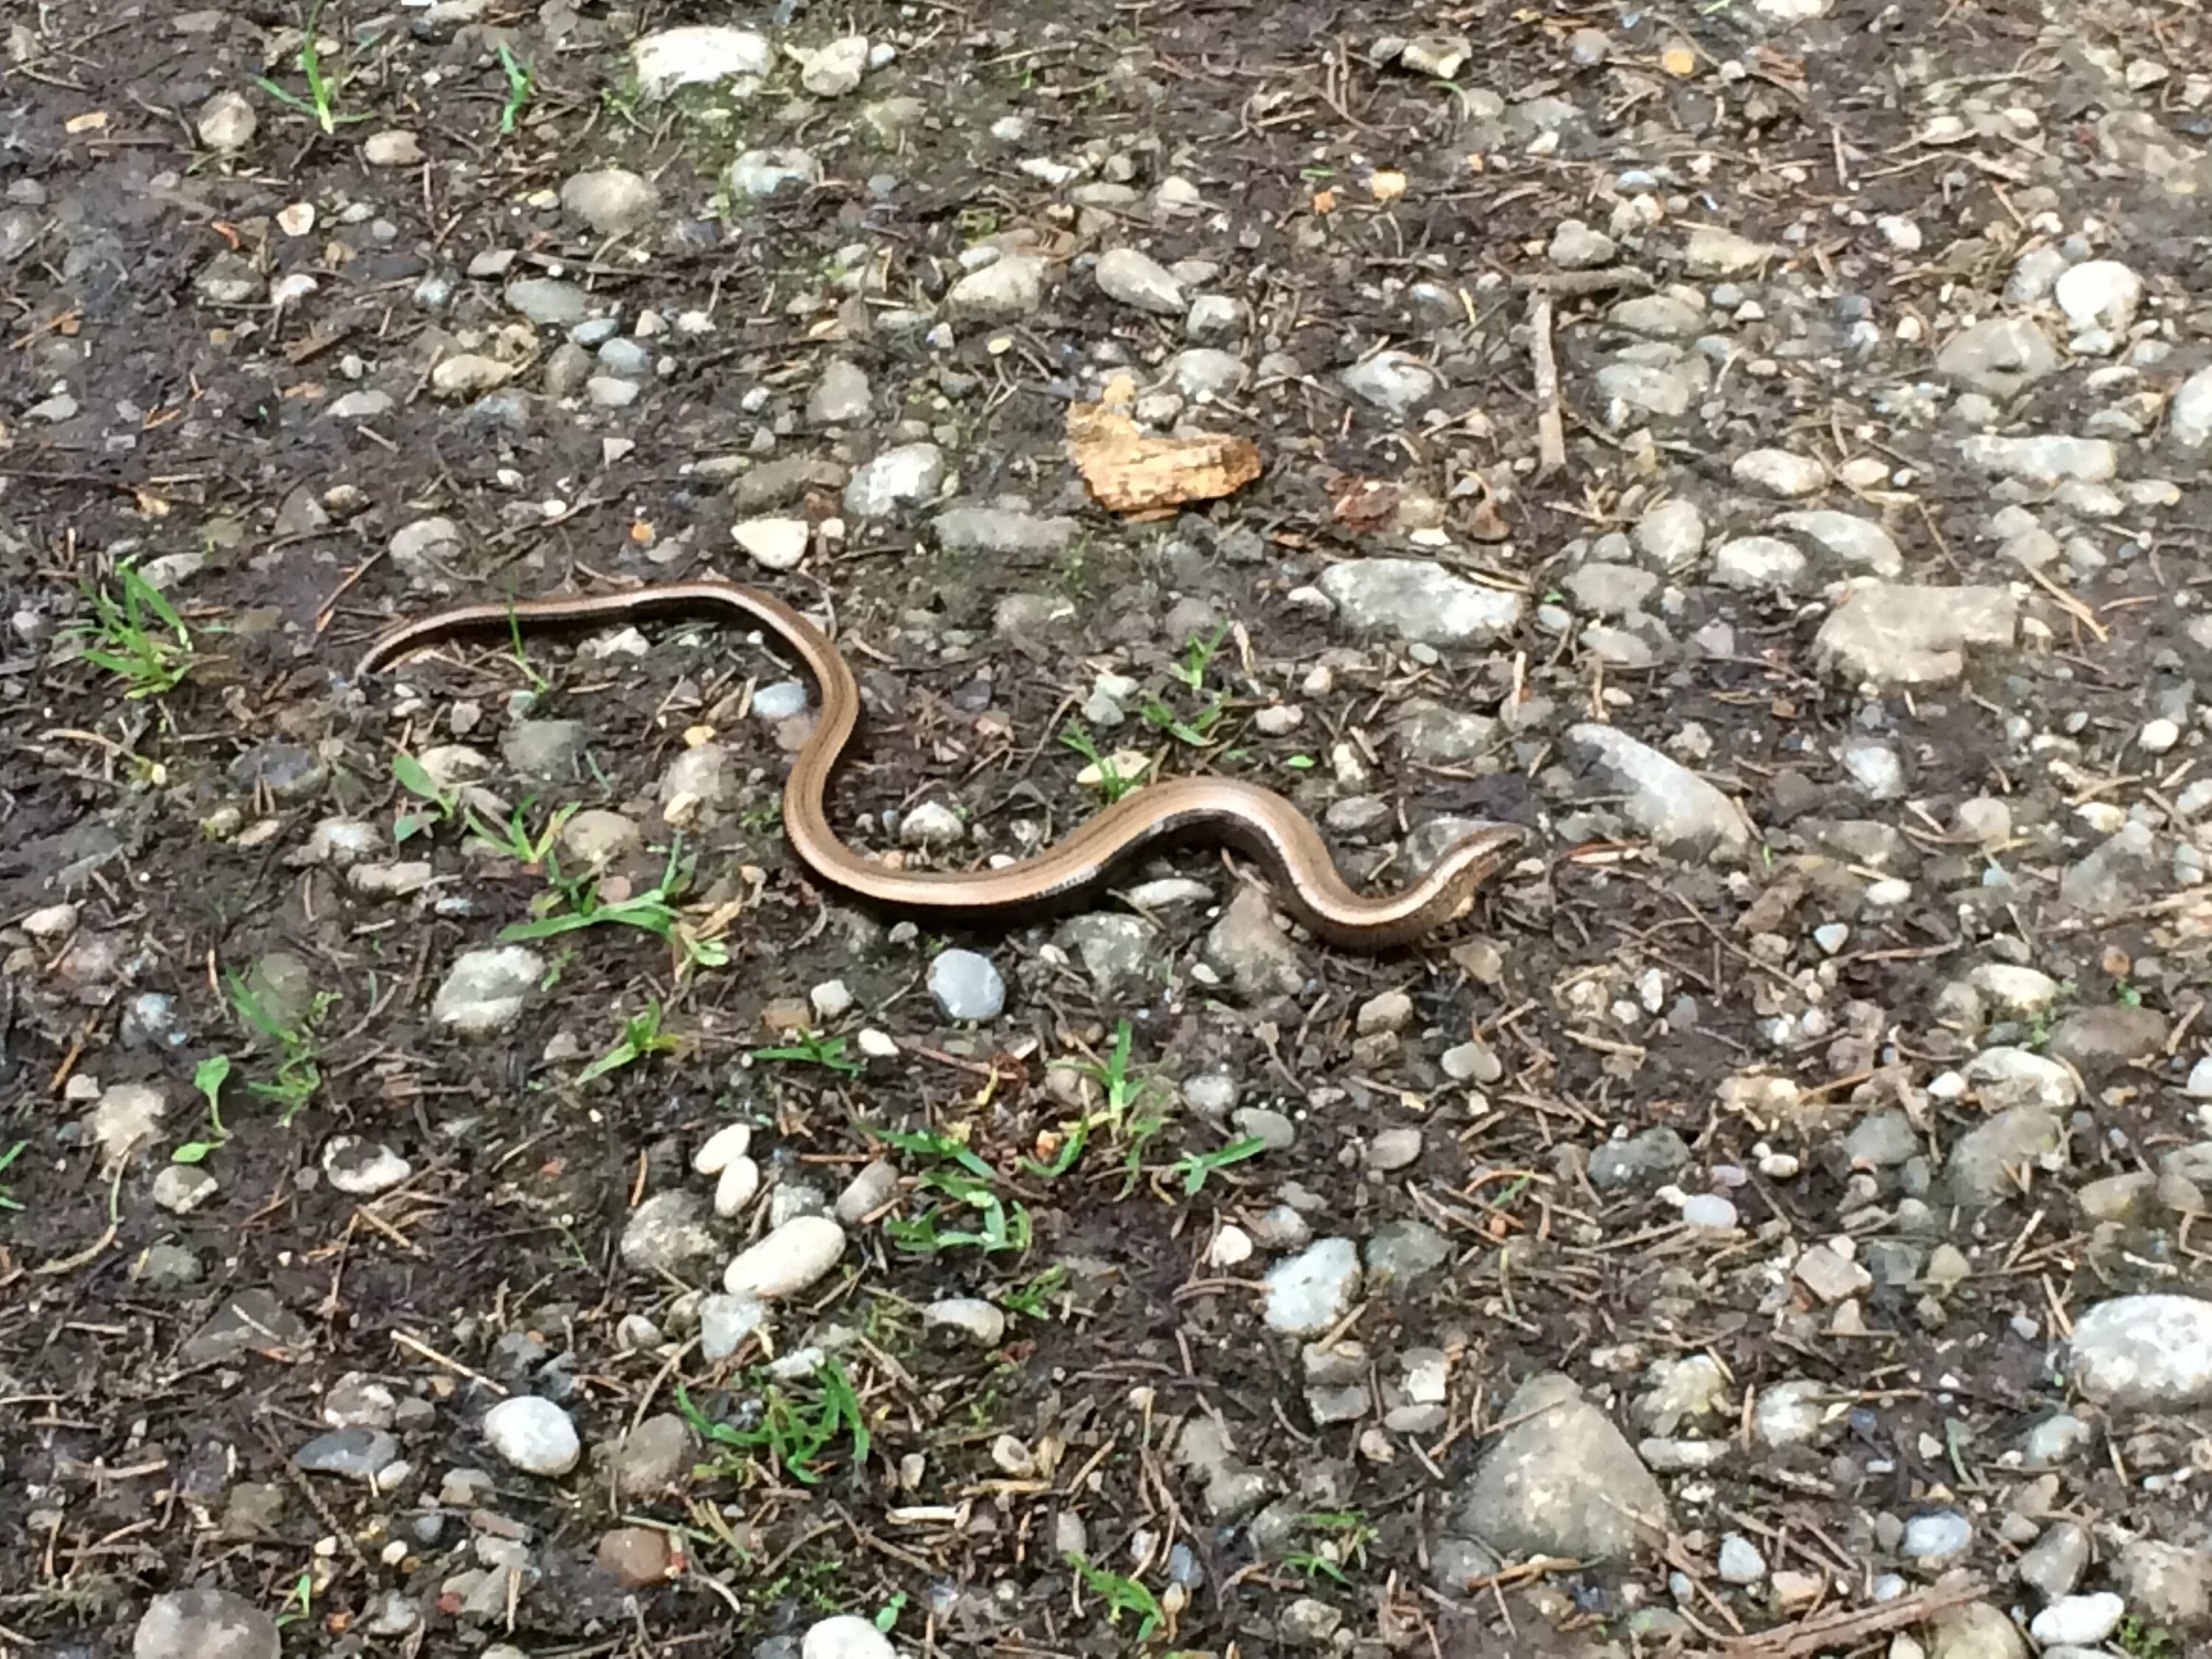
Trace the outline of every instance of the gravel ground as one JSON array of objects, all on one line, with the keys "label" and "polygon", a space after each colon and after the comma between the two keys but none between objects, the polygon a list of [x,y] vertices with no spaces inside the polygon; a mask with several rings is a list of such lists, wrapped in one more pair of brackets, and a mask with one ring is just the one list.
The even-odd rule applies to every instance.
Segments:
[{"label": "gravel ground", "polygon": [[[2212,1021],[2206,1021],[2212,667],[2212,29],[2194,3],[1753,0],[1674,10],[1230,4],[614,8],[593,0],[79,4],[9,13],[0,106],[0,1649],[43,1659],[727,1654],[770,1659],[1121,1654],[2163,1659],[2212,1650]],[[1362,885],[1395,885],[1474,819],[1524,824],[1529,848],[1447,932],[1381,957],[1327,950],[1277,915],[1262,875],[1200,846],[1142,862],[1083,910],[947,938],[817,888],[783,845],[776,805],[814,694],[762,638],[683,621],[460,643],[360,684],[351,665],[377,629],[441,605],[711,574],[766,585],[831,625],[863,684],[863,745],[831,805],[854,843],[942,869],[1018,858],[1152,773],[1246,776],[1291,794]]]}]

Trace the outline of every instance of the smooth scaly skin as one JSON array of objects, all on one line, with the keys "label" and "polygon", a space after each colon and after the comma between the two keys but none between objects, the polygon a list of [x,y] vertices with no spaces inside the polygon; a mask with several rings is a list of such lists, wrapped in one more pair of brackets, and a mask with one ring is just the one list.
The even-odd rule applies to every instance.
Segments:
[{"label": "smooth scaly skin", "polygon": [[968,923],[1049,903],[1091,887],[1134,850],[1164,836],[1201,830],[1271,866],[1286,907],[1316,935],[1345,947],[1376,951],[1417,939],[1452,920],[1478,886],[1511,858],[1526,837],[1517,825],[1486,823],[1460,838],[1415,883],[1391,895],[1364,896],[1345,885],[1316,826],[1285,798],[1259,786],[1221,777],[1184,777],[1147,784],[1105,808],[1053,846],[1010,866],[973,872],[917,872],[890,868],[845,846],[832,830],[825,812],[826,786],[856,724],[860,698],[850,669],[827,636],[792,608],[764,591],[703,579],[655,584],[618,593],[464,605],[398,624],[371,644],[356,669],[362,677],[425,643],[463,631],[586,623],[624,623],[673,612],[720,611],[749,624],[767,624],[799,658],[820,690],[821,717],[794,762],[783,792],[783,819],[793,850],[826,882],[866,899]]}]

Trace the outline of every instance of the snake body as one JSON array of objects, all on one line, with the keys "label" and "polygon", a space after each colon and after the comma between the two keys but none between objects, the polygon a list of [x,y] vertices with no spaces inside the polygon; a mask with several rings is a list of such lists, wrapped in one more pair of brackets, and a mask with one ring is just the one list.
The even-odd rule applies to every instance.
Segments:
[{"label": "snake body", "polygon": [[766,592],[714,580],[660,582],[616,593],[467,605],[402,622],[379,636],[362,657],[356,673],[365,677],[410,651],[459,633],[517,628],[630,622],[674,613],[718,612],[772,630],[798,657],[818,689],[821,715],[795,758],[782,793],[783,822],[792,850],[825,882],[867,900],[964,924],[1048,906],[1095,885],[1137,849],[1170,836],[1201,833],[1238,848],[1271,867],[1284,905],[1316,934],[1339,945],[1374,951],[1418,939],[1454,918],[1478,886],[1511,858],[1526,837],[1518,825],[1487,823],[1468,830],[1413,883],[1390,895],[1363,896],[1344,884],[1316,826],[1283,796],[1249,782],[1220,777],[1182,777],[1145,785],[1104,808],[1054,844],[1006,867],[964,873],[896,869],[847,847],[830,826],[825,805],[828,781],[858,722],[860,692],[849,666],[827,636],[792,607]]}]

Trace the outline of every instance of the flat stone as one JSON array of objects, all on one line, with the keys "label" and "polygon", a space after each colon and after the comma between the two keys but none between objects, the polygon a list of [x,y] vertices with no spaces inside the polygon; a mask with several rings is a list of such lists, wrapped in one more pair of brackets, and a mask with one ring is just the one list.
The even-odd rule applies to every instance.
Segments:
[{"label": "flat stone", "polygon": [[563,213],[601,236],[628,234],[646,224],[659,207],[659,190],[645,177],[624,168],[610,167],[584,171],[569,178],[562,186],[560,198]]},{"label": "flat stone", "polygon": [[202,1587],[156,1595],[139,1620],[132,1636],[132,1659],[281,1659],[282,1642],[275,1621],[255,1604],[229,1591]]},{"label": "flat stone", "polygon": [[1040,516],[1027,512],[962,504],[943,510],[932,521],[932,528],[939,546],[948,551],[963,553],[1027,554],[1049,557],[1063,554],[1081,530],[1077,520],[1066,516]]},{"label": "flat stone", "polygon": [[1942,684],[1962,676],[1966,648],[2008,647],[2013,642],[2017,619],[2017,600],[2008,588],[1991,586],[1945,587],[1880,583],[1858,587],[1823,623],[1814,641],[1815,655],[1827,670],[1860,682],[1891,686]]},{"label": "flat stone", "polygon": [[1164,267],[1139,250],[1124,246],[1110,249],[1099,256],[1093,274],[1100,290],[1118,302],[1164,316],[1182,317],[1188,305],[1182,284]]},{"label": "flat stone", "polygon": [[2123,1296],[2100,1303],[2076,1319],[2068,1350],[2067,1368],[2069,1377],[2088,1399],[2109,1407],[2188,1407],[2212,1401],[2212,1301],[2170,1292]]},{"label": "flat stone", "polygon": [[1955,1141],[1946,1167],[1948,1183],[1954,1199],[1966,1205],[1991,1205],[2019,1197],[2021,1191],[2015,1173],[2039,1170],[2045,1160],[2060,1157],[2064,1145],[2063,1127],[2055,1114],[2041,1106],[2024,1105],[2001,1111]]},{"label": "flat stone", "polygon": [[854,471],[843,495],[845,510],[856,520],[872,520],[891,517],[899,508],[934,501],[945,477],[946,464],[943,451],[932,442],[914,442],[884,450]]},{"label": "flat stone", "polygon": [[945,303],[948,316],[989,323],[1013,321],[1034,313],[1042,305],[1048,268],[1045,261],[1031,257],[1010,254],[958,278],[946,293]]},{"label": "flat stone", "polygon": [[1385,350],[1346,369],[1339,376],[1340,383],[1357,398],[1390,414],[1402,416],[1437,392],[1443,384],[1434,370],[1419,360],[1397,350]]},{"label": "flat stone", "polygon": [[436,1024],[465,1037],[501,1035],[518,1024],[531,996],[536,993],[546,972],[544,960],[535,952],[518,944],[471,951],[456,960],[434,998],[432,1016]]},{"label": "flat stone", "polygon": [[1739,856],[1749,847],[1753,833],[1741,810],[1723,792],[1666,756],[1610,726],[1585,721],[1568,729],[1565,744],[1604,780],[1608,788],[1626,793],[1617,810],[1666,851],[1679,856]]},{"label": "flat stone", "polygon": [[769,1301],[796,1295],[818,1282],[833,1270],[846,1249],[846,1234],[838,1222],[822,1215],[802,1215],[787,1221],[732,1260],[723,1278],[726,1292]]},{"label": "flat stone", "polygon": [[1448,645],[1486,641],[1511,630],[1519,622],[1524,605],[1520,595],[1472,583],[1426,560],[1371,557],[1334,564],[1322,573],[1319,585],[1348,629],[1358,635],[1387,634],[1413,642]]},{"label": "flat stone", "polygon": [[1360,1288],[1362,1275],[1357,1248],[1350,1239],[1338,1237],[1318,1240],[1297,1256],[1276,1263],[1266,1275],[1265,1320],[1270,1328],[1286,1334],[1310,1336],[1325,1334],[1349,1312]]},{"label": "flat stone", "polygon": [[1969,465],[1985,472],[2045,486],[2070,479],[2096,483],[2118,476],[2119,452],[2109,440],[2051,434],[2014,437],[1977,433],[1960,441],[1960,454]]},{"label": "flat stone", "polygon": [[1587,1559],[1620,1559],[1666,1535],[1673,1522],[1659,1485],[1604,1412],[1584,1399],[1569,1377],[1549,1373],[1532,1377],[1517,1389],[1499,1414],[1505,1427],[1463,1490],[1456,1515],[1457,1528],[1507,1555],[1562,1555]]},{"label": "flat stone", "polygon": [[1940,373],[1988,396],[2008,398],[2057,369],[2061,360],[2054,344],[2034,320],[2022,317],[1998,317],[1978,322],[1953,335],[1937,353],[1936,365]]},{"label": "flat stone", "polygon": [[753,31],[720,25],[696,25],[659,30],[639,38],[630,49],[641,94],[647,99],[659,99],[680,87],[735,80],[759,80],[770,73],[775,59],[769,39]]}]

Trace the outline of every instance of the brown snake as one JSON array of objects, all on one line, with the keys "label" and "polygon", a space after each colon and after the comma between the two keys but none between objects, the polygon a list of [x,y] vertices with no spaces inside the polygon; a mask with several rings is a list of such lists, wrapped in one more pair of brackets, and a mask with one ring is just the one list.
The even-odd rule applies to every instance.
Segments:
[{"label": "brown snake", "polygon": [[356,674],[365,676],[412,649],[461,631],[536,625],[629,621],[673,612],[719,611],[772,629],[798,656],[819,688],[821,716],[795,758],[783,792],[783,818],[791,848],[824,881],[865,899],[964,921],[1038,907],[1088,889],[1137,848],[1169,835],[1202,830],[1271,866],[1285,906],[1316,935],[1342,946],[1373,950],[1409,941],[1445,924],[1523,842],[1526,832],[1515,824],[1483,823],[1461,836],[1413,884],[1389,896],[1361,896],[1344,884],[1316,826],[1281,795],[1249,782],[1218,777],[1182,777],[1148,784],[1107,806],[1055,844],[1009,866],[969,873],[896,869],[846,847],[830,827],[824,804],[829,779],[856,725],[860,697],[851,670],[827,636],[790,606],[767,592],[714,580],[668,581],[618,593],[462,605],[399,623],[380,636],[361,658]]}]

